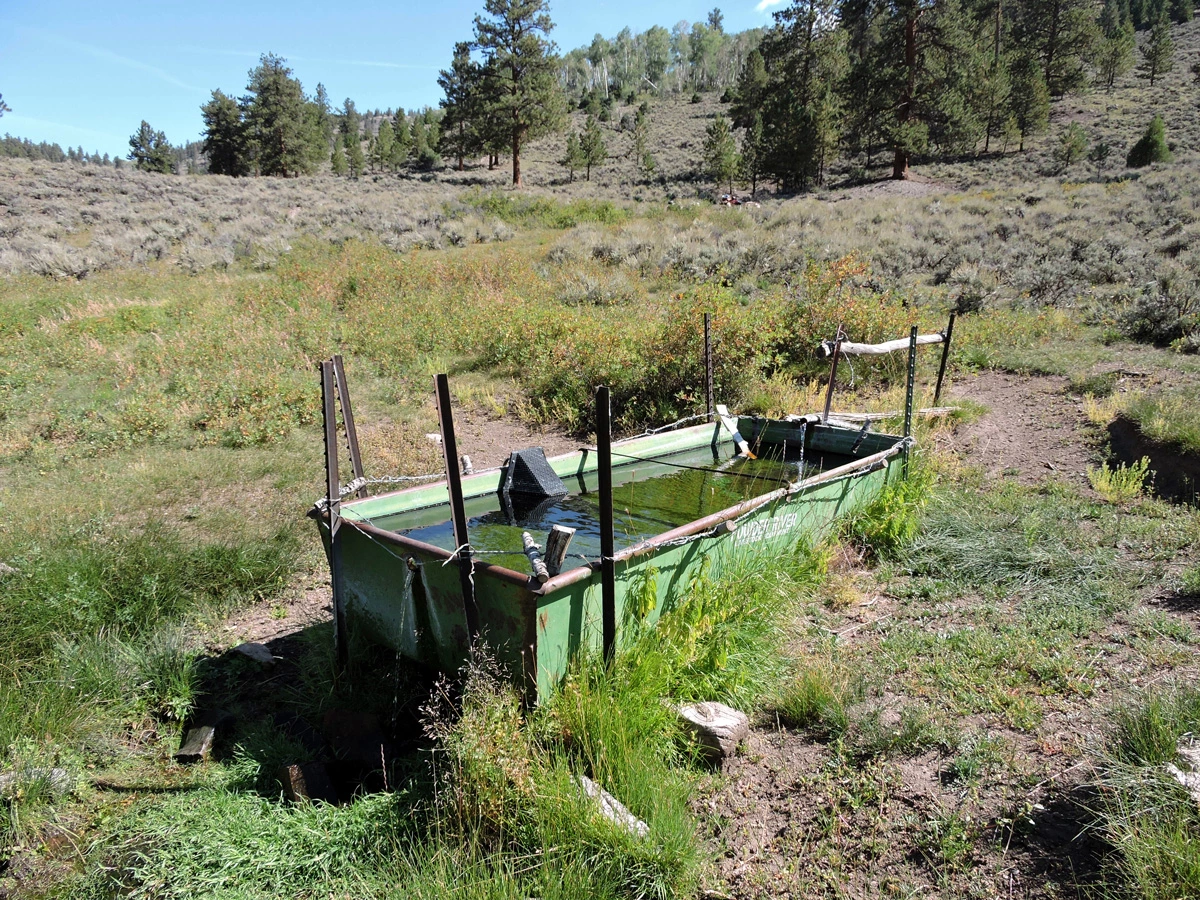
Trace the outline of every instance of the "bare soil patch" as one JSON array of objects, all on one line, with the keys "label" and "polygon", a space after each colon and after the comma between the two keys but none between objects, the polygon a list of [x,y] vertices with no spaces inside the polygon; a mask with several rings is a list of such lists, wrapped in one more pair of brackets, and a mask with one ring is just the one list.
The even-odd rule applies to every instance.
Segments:
[{"label": "bare soil patch", "polygon": [[1023,484],[1035,484],[1050,476],[1087,485],[1086,468],[1097,463],[1098,453],[1081,403],[1066,394],[1068,379],[1060,376],[1023,376],[1001,372],[987,371],[964,377],[954,385],[950,399],[969,399],[986,405],[989,411],[978,420],[959,429],[951,439],[953,448],[967,464],[981,467],[990,477],[1015,477]]},{"label": "bare soil patch", "polygon": [[833,191],[825,198],[829,202],[839,202],[849,200],[858,201],[897,198],[918,198],[942,194],[950,190],[950,186],[930,178],[913,174],[911,178],[904,180],[884,179]]}]

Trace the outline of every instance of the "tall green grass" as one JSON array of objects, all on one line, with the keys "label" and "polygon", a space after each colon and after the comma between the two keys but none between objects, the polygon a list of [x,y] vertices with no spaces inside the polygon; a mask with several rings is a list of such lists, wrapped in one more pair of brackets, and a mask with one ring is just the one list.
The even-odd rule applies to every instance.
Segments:
[{"label": "tall green grass", "polygon": [[1200,828],[1200,805],[1163,767],[1176,761],[1176,746],[1182,737],[1200,732],[1200,691],[1190,686],[1165,689],[1114,711],[1111,733],[1097,760],[1096,799],[1094,809],[1098,830],[1114,851],[1107,862],[1116,882],[1125,886],[1128,895],[1153,900],[1200,896],[1200,849],[1194,836]]},{"label": "tall green grass", "polygon": [[15,572],[4,575],[0,603],[0,701],[0,762],[6,757],[5,747],[22,735],[34,734],[71,743],[81,741],[98,722],[140,713],[182,720],[190,703],[194,652],[176,629],[188,615],[212,615],[280,589],[292,572],[300,548],[292,532],[280,532],[271,538],[238,543],[200,542],[159,521],[136,529],[95,521],[24,543],[8,560]]},{"label": "tall green grass", "polygon": [[[737,703],[751,710],[774,687],[784,622],[799,583],[812,573],[812,554],[802,548],[774,563],[736,566],[719,580],[700,579],[678,606],[620,650],[610,666],[594,654],[578,657],[558,691],[538,709],[525,710],[508,676],[481,654],[455,682],[443,682],[423,707],[427,746],[396,771],[407,774],[387,792],[359,797],[346,806],[289,805],[272,796],[262,763],[248,749],[217,765],[192,793],[143,800],[97,844],[76,895],[95,897],[252,897],[344,893],[365,897],[393,896],[399,884],[407,896],[664,898],[695,895],[703,873],[703,851],[690,801],[701,766],[672,709],[672,703],[699,697]],[[647,836],[636,836],[607,820],[581,791],[578,777],[593,778],[650,827]]]}]

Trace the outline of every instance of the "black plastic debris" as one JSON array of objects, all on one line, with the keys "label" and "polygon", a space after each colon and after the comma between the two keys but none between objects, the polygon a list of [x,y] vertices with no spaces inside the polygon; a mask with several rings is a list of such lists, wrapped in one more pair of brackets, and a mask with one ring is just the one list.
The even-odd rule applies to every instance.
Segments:
[{"label": "black plastic debris", "polygon": [[536,447],[512,452],[506,467],[506,474],[502,489],[502,494],[513,495],[523,495],[522,499],[561,497],[569,493],[567,487],[550,466],[542,448]]}]

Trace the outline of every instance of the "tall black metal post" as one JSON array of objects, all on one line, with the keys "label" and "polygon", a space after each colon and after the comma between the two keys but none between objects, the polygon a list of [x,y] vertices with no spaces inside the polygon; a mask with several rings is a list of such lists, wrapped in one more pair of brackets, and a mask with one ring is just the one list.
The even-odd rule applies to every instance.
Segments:
[{"label": "tall black metal post", "polygon": [[460,571],[460,579],[469,644],[473,644],[479,632],[478,612],[475,598],[473,578],[473,563],[470,550],[461,478],[458,467],[458,457],[447,374],[435,375],[435,391],[450,502],[450,509]]},{"label": "tall black metal post", "polygon": [[910,331],[906,386],[906,393],[904,427],[903,437],[907,438],[911,435],[913,414],[918,328],[914,324]]},{"label": "tall black metal post", "polygon": [[341,524],[340,511],[340,487],[335,396],[334,360],[324,360],[320,366],[325,446],[325,458],[327,481],[327,507],[330,535],[329,555],[331,571],[331,587],[334,616],[334,638],[336,667],[340,671],[344,670],[348,662],[348,637],[346,629],[345,608],[342,586],[342,574],[341,545],[339,534]]},{"label": "tall black metal post", "polygon": [[706,312],[703,317],[704,342],[705,387],[706,411],[709,422],[713,421],[715,413],[714,396],[714,366],[711,335],[711,314]]},{"label": "tall black metal post", "polygon": [[599,386],[596,391],[596,425],[601,555],[602,622],[603,653],[606,662],[610,662],[614,654],[616,645],[615,579],[612,469],[611,442],[610,401],[608,386]]},{"label": "tall black metal post", "polygon": [[939,402],[949,355],[956,314],[952,311],[949,316],[948,326],[943,334],[943,347],[937,379],[933,405],[937,407]]}]

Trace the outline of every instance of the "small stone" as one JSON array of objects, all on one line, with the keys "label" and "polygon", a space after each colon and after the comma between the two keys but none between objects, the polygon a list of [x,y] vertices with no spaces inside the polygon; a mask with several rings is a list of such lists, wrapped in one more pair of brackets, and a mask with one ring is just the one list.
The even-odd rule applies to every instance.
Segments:
[{"label": "small stone", "polygon": [[184,741],[175,756],[176,760],[181,763],[192,763],[207,759],[215,742],[218,730],[231,726],[235,718],[227,711],[216,708],[196,710],[186,724]]},{"label": "small stone", "polygon": [[600,811],[603,815],[615,824],[623,828],[631,834],[638,837],[645,837],[649,832],[649,827],[646,823],[635,816],[618,800],[585,775],[579,775],[574,777],[585,795],[595,800]]},{"label": "small stone", "polygon": [[428,433],[424,436],[433,443],[440,444],[442,440],[441,435],[437,433]]},{"label": "small stone", "polygon": [[19,570],[5,563],[0,562],[0,576],[4,576],[14,574],[19,574]]},{"label": "small stone", "polygon": [[283,785],[285,795],[291,802],[320,801],[336,805],[338,801],[337,793],[324,765],[318,762],[286,765],[279,770],[279,777]]},{"label": "small stone", "polygon": [[231,652],[240,654],[253,660],[268,668],[272,668],[276,661],[274,656],[266,646],[260,643],[246,642],[232,648]]},{"label": "small stone", "polygon": [[706,757],[717,763],[735,754],[738,746],[749,734],[749,720],[746,714],[724,704],[716,702],[701,702],[694,704],[686,704],[679,707],[678,712],[686,729],[695,737]]}]

